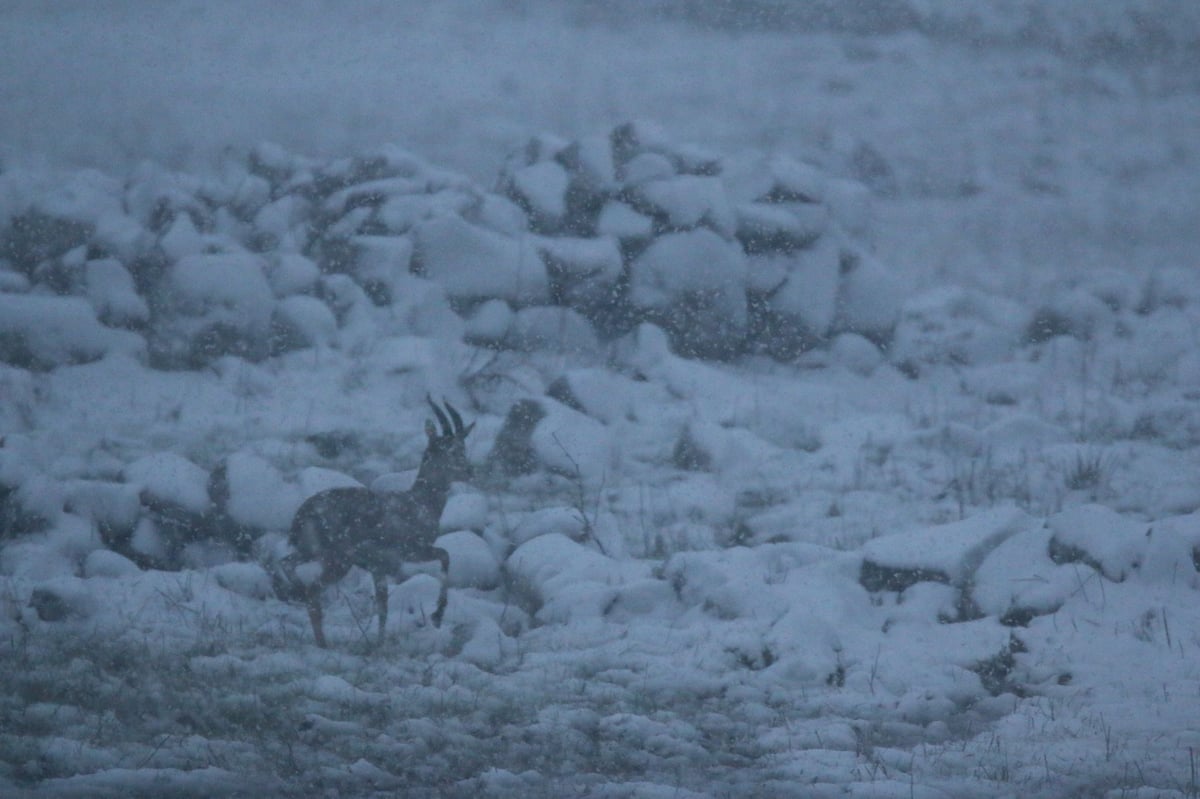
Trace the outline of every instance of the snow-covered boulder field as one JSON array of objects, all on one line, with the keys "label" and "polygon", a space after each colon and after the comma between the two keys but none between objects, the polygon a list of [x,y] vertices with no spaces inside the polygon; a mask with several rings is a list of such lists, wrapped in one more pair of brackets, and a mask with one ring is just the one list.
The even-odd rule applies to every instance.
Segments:
[{"label": "snow-covered boulder field", "polygon": [[[1017,297],[966,285],[915,286],[870,247],[870,191],[790,157],[711,154],[640,122],[573,142],[542,135],[508,159],[491,191],[396,148],[320,163],[264,144],[211,176],[184,175],[145,164],[126,177],[0,172],[0,670],[0,795],[174,795],[723,796],[1195,796],[1200,733],[1200,410],[1200,274],[1169,264],[1143,277],[1097,269]],[[466,443],[475,478],[452,487],[437,541],[450,555],[445,623],[430,624],[439,580],[418,568],[395,576],[385,643],[375,647],[372,580],[356,569],[325,597],[329,650],[315,649],[305,608],[276,599],[271,578],[299,504],[328,487],[407,490],[426,446],[426,396],[448,399],[475,425]]]}]

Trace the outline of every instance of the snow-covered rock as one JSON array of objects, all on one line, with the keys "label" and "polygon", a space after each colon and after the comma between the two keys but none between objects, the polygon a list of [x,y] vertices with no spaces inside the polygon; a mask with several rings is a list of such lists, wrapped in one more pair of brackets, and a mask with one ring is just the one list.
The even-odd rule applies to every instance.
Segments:
[{"label": "snow-covered rock", "polygon": [[21,468],[18,458],[5,458],[0,464],[4,465],[5,495],[5,524],[11,533],[19,533],[40,531],[57,522],[65,506],[65,491],[61,482],[30,467]]},{"label": "snow-covered rock", "polygon": [[875,344],[863,336],[856,333],[842,333],[834,338],[830,345],[830,354],[832,361],[855,373],[865,377],[873,373],[883,361],[883,354]]},{"label": "snow-covered rock", "polygon": [[676,171],[670,159],[659,153],[645,152],[634,156],[621,166],[618,171],[620,178],[626,185],[635,187],[654,180],[665,180],[675,177]]},{"label": "snow-covered rock", "polygon": [[274,299],[265,275],[266,263],[260,256],[248,253],[225,253],[188,256],[170,266],[166,274],[166,297],[182,313],[194,316],[206,316],[213,313],[220,321],[251,327],[261,327],[268,318]]},{"label": "snow-covered rock", "polygon": [[486,590],[496,587],[500,581],[500,564],[487,542],[476,533],[464,530],[460,530],[439,536],[436,545],[449,553],[449,586],[457,588],[477,588]]},{"label": "snow-covered rock", "polygon": [[62,551],[52,543],[46,535],[39,534],[35,536],[28,536],[9,543],[0,551],[0,574],[22,580],[48,580],[66,577],[73,577],[78,573],[79,565],[78,559]]},{"label": "snow-covered rock", "polygon": [[86,244],[93,233],[96,219],[108,213],[120,213],[119,189],[112,180],[93,170],[85,170],[68,176],[60,185],[28,200],[24,209],[13,215],[4,234],[4,251],[18,271],[30,275],[38,265]]},{"label": "snow-covered rock", "polygon": [[178,537],[166,535],[154,519],[145,515],[140,521],[123,548],[123,555],[138,565],[144,564],[158,568],[177,568],[179,564],[178,557],[182,549],[194,536],[182,536]]},{"label": "snow-covered rock", "polygon": [[8,261],[0,259],[0,292],[19,294],[29,292],[31,285],[29,278],[25,275],[18,272],[13,269]]},{"label": "snow-covered rock", "polygon": [[145,343],[141,336],[128,331],[111,329],[101,324],[92,305],[82,298],[0,293],[0,361],[27,368],[42,370],[65,364],[93,361],[112,353],[136,355],[144,351]]},{"label": "snow-covered rock", "polygon": [[619,239],[639,239],[648,238],[653,233],[654,225],[652,218],[638,212],[626,203],[614,200],[607,203],[603,206],[596,224],[597,231],[600,235],[613,236]]},{"label": "snow-covered rock", "polygon": [[871,190],[861,182],[847,179],[826,176],[822,183],[823,201],[835,221],[850,235],[869,242],[874,222],[874,213]]},{"label": "snow-covered rock", "polygon": [[737,225],[737,237],[746,253],[752,255],[764,253],[788,253],[811,246],[824,234],[828,226],[829,211],[823,206],[815,204],[798,204],[784,205],[761,202],[741,203],[736,207]]},{"label": "snow-covered rock", "polygon": [[1014,508],[1002,508],[979,514],[957,522],[884,536],[869,541],[863,548],[863,563],[859,581],[869,591],[902,591],[919,582],[932,581],[964,587],[989,554],[1007,539],[1032,526],[1033,522],[1025,513]]},{"label": "snow-covered rock", "polygon": [[[334,216],[347,216],[361,209],[373,209],[384,203],[390,198],[425,194],[426,187],[419,181],[409,176],[393,176],[386,168],[376,176],[364,173],[348,178],[349,185],[334,191],[323,199],[323,209]],[[376,167],[364,165],[368,172]]]},{"label": "snow-covered rock", "polygon": [[1009,300],[972,290],[947,285],[924,293],[903,303],[889,354],[893,363],[917,374],[923,366],[941,364],[980,364],[1001,360],[1018,345],[1027,326],[1028,312]]},{"label": "snow-covered rock", "polygon": [[320,268],[310,259],[300,253],[277,253],[269,260],[266,269],[267,279],[276,297],[282,298],[312,289],[320,276]]},{"label": "snow-covered rock", "polygon": [[272,311],[270,323],[270,352],[276,354],[312,347],[330,347],[337,341],[338,327],[336,316],[322,300],[306,295],[292,295],[280,300]]},{"label": "snow-covered rock", "polygon": [[141,570],[132,560],[115,552],[104,549],[97,549],[86,556],[83,566],[83,576],[88,578],[97,577],[116,579],[125,578],[138,574]]},{"label": "snow-covered rock", "polygon": [[671,333],[674,346],[680,353],[707,356],[731,355],[740,350],[748,319],[745,289],[747,270],[745,258],[739,247],[728,242],[712,231],[700,229],[660,236],[631,264],[630,298],[636,308],[653,313]]},{"label": "snow-covered rock", "polygon": [[1051,516],[1046,522],[1053,535],[1049,544],[1050,557],[1057,563],[1081,562],[1098,570],[1108,579],[1119,582],[1132,575],[1139,568],[1152,536],[1152,526],[1123,516],[1107,507],[1093,504],[1074,507]]},{"label": "snow-covered rock", "polygon": [[504,345],[512,349],[525,352],[551,352],[571,355],[585,360],[600,350],[599,341],[589,322],[578,312],[572,309],[553,306],[532,306],[518,310],[515,314],[503,340]]},{"label": "snow-covered rock", "polygon": [[472,635],[463,646],[460,655],[463,660],[476,665],[483,669],[493,668],[501,664],[505,658],[514,654],[517,650],[517,642],[508,636],[494,620],[486,617],[475,619]]},{"label": "snow-covered rock", "polygon": [[100,607],[100,598],[95,595],[89,582],[81,579],[65,577],[42,583],[32,590],[28,604],[42,622],[60,622],[83,621],[93,616]]},{"label": "snow-covered rock", "polygon": [[440,529],[445,531],[482,530],[487,525],[488,511],[487,497],[483,494],[470,491],[462,491],[452,495],[448,499],[439,522]]},{"label": "snow-covered rock", "polygon": [[514,319],[514,314],[507,301],[496,299],[485,301],[478,306],[467,320],[465,328],[466,339],[469,343],[481,345],[500,345],[508,334]]},{"label": "snow-covered rock", "polygon": [[771,331],[779,340],[769,342],[769,346],[781,350],[789,346],[801,348],[805,339],[822,339],[830,330],[836,318],[842,256],[840,245],[830,237],[823,237],[812,247],[780,259],[785,266],[786,276],[783,284],[768,294],[767,306],[776,318],[775,322],[781,329]]},{"label": "snow-covered rock", "polygon": [[1200,511],[1185,515],[1156,520],[1147,530],[1148,545],[1138,573],[1143,581],[1171,584],[1178,580],[1193,588],[1200,587]]},{"label": "snow-covered rock", "polygon": [[505,535],[514,547],[543,535],[555,534],[564,536],[578,542],[582,542],[585,533],[586,523],[578,509],[562,506],[539,509],[526,514],[512,522],[505,531]]},{"label": "snow-covered rock", "polygon": [[876,341],[886,341],[890,339],[900,314],[900,303],[903,293],[894,275],[877,259],[864,251],[856,249],[844,249],[840,261],[840,284],[834,324],[839,331],[857,333]]},{"label": "snow-covered rock", "polygon": [[458,192],[442,192],[432,195],[423,193],[413,194],[399,194],[388,197],[372,216],[369,210],[361,217],[375,219],[387,232],[398,235],[411,233],[415,227],[424,221],[448,215],[460,214],[469,208],[469,204]]},{"label": "snow-covered rock", "polygon": [[987,555],[982,565],[972,576],[970,598],[981,614],[998,617],[1006,623],[1024,626],[1031,618],[1057,611],[1080,586],[1081,575],[1077,567],[1055,563],[1050,556],[1050,545],[1053,534],[1049,528],[1042,526],[1022,530],[1003,542]]},{"label": "snow-covered rock", "polygon": [[623,260],[617,241],[608,235],[595,238],[564,238],[544,239],[539,244],[555,296],[563,303],[577,307],[586,307],[611,305],[614,299],[614,288],[623,271]]},{"label": "snow-covered rock", "polygon": [[571,479],[581,480],[584,486],[593,489],[600,487],[614,466],[615,450],[611,434],[605,426],[596,420],[549,398],[522,400],[512,406],[488,456],[489,465],[508,475],[527,474],[539,468],[547,469]]},{"label": "snow-covered rock", "polygon": [[639,400],[646,399],[646,386],[618,373],[602,367],[585,367],[570,370],[559,376],[547,389],[547,395],[569,407],[587,414],[607,424],[635,415]]},{"label": "snow-covered rock", "polygon": [[111,534],[131,532],[138,521],[141,511],[141,502],[137,485],[95,480],[76,480],[65,481],[63,488],[63,506],[66,511],[91,520],[104,532]]},{"label": "snow-covered rock", "polygon": [[722,161],[721,179],[731,197],[737,203],[756,202],[778,204],[820,204],[824,201],[825,189],[828,178],[817,167],[784,155],[771,155],[755,151],[742,151],[726,157]]},{"label": "snow-covered rock", "polygon": [[771,544],[753,548],[734,547],[717,551],[683,552],[671,556],[663,566],[663,576],[672,586],[679,599],[689,605],[703,608],[720,618],[773,618],[789,605],[765,584],[764,575],[786,573],[792,569],[819,562],[834,555],[832,551],[808,544],[790,544]]},{"label": "snow-covered rock", "polygon": [[169,315],[161,317],[155,327],[152,354],[157,362],[167,366],[198,366],[207,364],[224,355],[236,355],[256,359],[266,355],[267,332],[275,300],[265,275],[266,262],[260,257],[250,253],[231,252],[219,254],[200,254],[187,256],[169,266],[159,289],[158,303]]},{"label": "snow-covered rock", "polygon": [[440,353],[437,342],[429,338],[414,336],[392,336],[375,340],[375,345],[367,360],[368,367],[375,373],[396,376],[412,375],[423,380],[425,385],[429,385],[440,364]]},{"label": "snow-covered rock", "polygon": [[711,229],[725,237],[731,237],[738,228],[738,218],[726,195],[723,184],[716,178],[686,175],[648,181],[639,185],[634,193],[642,205],[654,216],[660,219],[663,227],[669,229],[688,230],[703,226]]},{"label": "snow-covered rock", "polygon": [[610,432],[598,421],[551,400],[541,400],[546,415],[534,426],[530,436],[530,446],[538,462],[546,468],[571,478],[579,478],[586,487],[595,488],[601,485],[614,467],[614,448]]},{"label": "snow-covered rock", "polygon": [[703,419],[695,419],[688,422],[677,440],[672,455],[672,462],[679,468],[687,470],[720,472],[743,470],[750,464],[762,464],[768,462],[778,451],[773,445],[747,430],[734,427],[728,427]]},{"label": "snow-covered rock", "polygon": [[353,272],[356,279],[376,304],[385,305],[392,303],[396,293],[397,282],[410,272],[414,247],[411,238],[398,236],[373,236],[359,235],[350,239],[350,245],[355,253]]},{"label": "snow-covered rock", "polygon": [[137,293],[132,276],[120,262],[114,259],[89,260],[85,267],[85,279],[87,295],[100,321],[107,325],[118,327],[137,327],[149,319],[149,309],[143,298]]},{"label": "snow-covered rock", "polygon": [[542,161],[514,171],[508,176],[510,196],[528,212],[534,223],[535,230],[549,230],[558,226],[567,210],[566,197],[569,180],[568,172],[559,164],[553,161]]},{"label": "snow-covered rock", "polygon": [[223,588],[236,594],[253,599],[262,600],[274,595],[270,575],[258,563],[225,563],[212,567],[209,571],[216,583]]},{"label": "snow-covered rock", "polygon": [[300,490],[293,484],[286,482],[274,466],[262,458],[248,452],[238,452],[227,457],[210,478],[208,493],[213,505],[235,524],[261,531],[287,529],[301,501]]},{"label": "snow-covered rock", "polygon": [[451,215],[420,223],[415,230],[415,257],[421,271],[425,276],[442,284],[451,298],[484,299],[501,298],[519,304],[543,301],[548,297],[548,278],[545,266],[534,243],[525,236],[510,237],[472,225],[457,216]]},{"label": "snow-covered rock", "polygon": [[103,543],[96,524],[90,519],[74,514],[64,512],[47,531],[46,538],[51,549],[69,560],[75,567],[77,573],[79,566],[90,553],[102,547]]},{"label": "snow-covered rock", "polygon": [[274,249],[295,253],[297,249],[305,244],[302,227],[308,221],[312,211],[311,207],[305,199],[296,194],[288,194],[264,205],[259,209],[254,218],[254,227],[261,238],[266,237],[263,243]]},{"label": "snow-covered rock", "polygon": [[164,254],[169,260],[174,261],[203,253],[207,244],[206,237],[201,235],[197,229],[192,217],[187,214],[178,214],[159,238],[159,246]]},{"label": "snow-covered rock", "polygon": [[1200,304],[1200,282],[1193,269],[1180,266],[1162,267],[1154,271],[1146,282],[1141,303],[1142,309],[1150,311],[1165,307],[1182,308]]},{"label": "snow-covered rock", "polygon": [[1045,341],[1057,335],[1069,335],[1084,340],[1089,340],[1111,326],[1113,322],[1113,311],[1101,298],[1080,288],[1075,288],[1053,294],[1033,311],[1026,337],[1033,342]]},{"label": "snow-covered rock", "polygon": [[536,610],[536,615],[541,621],[564,623],[576,620],[602,617],[618,602],[623,590],[637,589],[639,583],[650,577],[648,564],[640,561],[620,561],[609,558],[562,535],[549,534],[534,538],[519,547],[509,556],[504,565],[505,576],[511,588],[523,601]]},{"label": "snow-covered rock", "polygon": [[474,216],[470,218],[486,227],[503,234],[517,236],[529,232],[529,219],[520,206],[508,198],[490,193],[485,193],[478,203],[469,210]]},{"label": "snow-covered rock", "polygon": [[138,488],[143,503],[177,506],[193,514],[205,514],[211,506],[207,488],[209,475],[206,470],[180,455],[170,452],[161,452],[144,456],[128,464],[123,471],[125,481]]}]

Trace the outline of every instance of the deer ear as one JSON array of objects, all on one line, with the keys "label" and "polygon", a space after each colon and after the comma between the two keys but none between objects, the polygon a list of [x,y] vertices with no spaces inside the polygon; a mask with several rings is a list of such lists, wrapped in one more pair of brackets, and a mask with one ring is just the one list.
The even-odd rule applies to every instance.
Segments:
[{"label": "deer ear", "polygon": [[438,438],[438,434],[437,429],[432,420],[427,419],[425,423],[425,431],[428,438],[431,442]]}]

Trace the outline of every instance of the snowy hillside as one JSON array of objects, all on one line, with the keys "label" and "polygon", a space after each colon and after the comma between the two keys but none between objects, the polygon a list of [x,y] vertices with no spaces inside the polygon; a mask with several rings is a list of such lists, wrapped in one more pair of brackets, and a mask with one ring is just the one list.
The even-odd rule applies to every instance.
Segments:
[{"label": "snowy hillside", "polygon": [[[617,3],[358,4],[351,12],[314,4],[128,6],[12,4],[0,69],[20,79],[0,112],[0,792],[3,796],[1195,797],[1200,794],[1200,202],[1198,22],[1191,7],[1017,3],[879,3]],[[433,625],[440,580],[424,569],[393,576],[386,641],[376,646],[373,581],[357,568],[324,596],[327,649],[316,648],[307,612],[274,594],[293,516],[305,499],[331,487],[408,488],[426,445],[427,395],[448,400],[475,426],[465,441],[475,477],[453,487],[437,541],[450,555],[445,623]],[[66,42],[79,61],[56,66],[50,51]]]}]

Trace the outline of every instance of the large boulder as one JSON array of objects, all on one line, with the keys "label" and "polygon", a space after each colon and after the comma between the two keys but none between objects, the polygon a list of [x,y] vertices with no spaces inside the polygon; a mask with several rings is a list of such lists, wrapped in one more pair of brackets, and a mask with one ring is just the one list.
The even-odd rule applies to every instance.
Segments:
[{"label": "large boulder", "polygon": [[152,360],[157,366],[197,368],[227,354],[258,360],[267,354],[267,335],[275,299],[265,274],[266,260],[246,251],[187,256],[169,266],[159,287],[151,351]]},{"label": "large boulder", "polygon": [[514,404],[497,436],[488,460],[491,467],[508,476],[516,476],[544,469],[578,481],[584,487],[595,488],[603,484],[612,469],[613,443],[610,431],[601,422],[548,398],[522,400]]},{"label": "large boulder", "polygon": [[727,357],[740,351],[747,329],[748,315],[745,289],[747,270],[745,258],[740,248],[706,228],[667,234],[658,238],[631,264],[630,297],[633,306],[664,327],[671,335],[673,346],[681,354],[705,357]]},{"label": "large boulder", "polygon": [[455,214],[423,222],[415,230],[415,253],[417,268],[427,277],[443,285],[451,299],[470,300],[501,298],[520,305],[547,301],[549,293],[549,282],[546,268],[537,248],[524,238],[507,236],[472,225]]},{"label": "large boulder", "polygon": [[101,324],[92,305],[84,298],[0,293],[0,361],[24,368],[39,370],[50,369],[62,364],[81,363],[96,360],[110,353],[140,354],[146,346],[142,337],[129,331],[112,329]]}]

